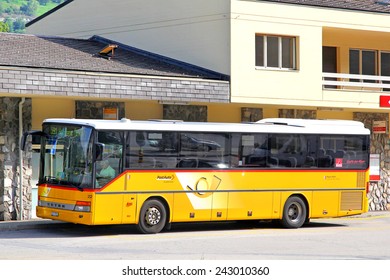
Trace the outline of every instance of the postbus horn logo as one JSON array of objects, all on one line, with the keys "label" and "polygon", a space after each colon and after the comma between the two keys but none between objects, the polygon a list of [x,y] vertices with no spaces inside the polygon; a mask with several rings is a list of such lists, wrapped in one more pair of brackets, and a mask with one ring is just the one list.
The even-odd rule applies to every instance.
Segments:
[{"label": "postbus horn logo", "polygon": [[221,182],[220,178],[214,175],[211,181],[210,185],[206,177],[200,177],[195,184],[194,187],[187,185],[187,188],[192,191],[197,196],[201,198],[205,198],[213,194],[214,190],[215,192],[219,186]]}]

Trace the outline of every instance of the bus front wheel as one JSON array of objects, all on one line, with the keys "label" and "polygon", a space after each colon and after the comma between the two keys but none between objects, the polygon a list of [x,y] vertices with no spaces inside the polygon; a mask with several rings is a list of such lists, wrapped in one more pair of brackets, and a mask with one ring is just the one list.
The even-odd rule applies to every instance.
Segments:
[{"label": "bus front wheel", "polygon": [[137,225],[138,230],[142,233],[150,234],[153,233],[157,233],[161,231],[165,226],[167,218],[167,212],[165,207],[163,203],[158,200],[152,199],[145,202],[141,209],[140,214],[139,221]]},{"label": "bus front wheel", "polygon": [[307,210],[305,202],[300,197],[296,196],[291,196],[293,197],[288,198],[284,206],[283,212],[283,216],[281,222],[283,227],[288,228],[299,228],[305,223],[306,219]]}]

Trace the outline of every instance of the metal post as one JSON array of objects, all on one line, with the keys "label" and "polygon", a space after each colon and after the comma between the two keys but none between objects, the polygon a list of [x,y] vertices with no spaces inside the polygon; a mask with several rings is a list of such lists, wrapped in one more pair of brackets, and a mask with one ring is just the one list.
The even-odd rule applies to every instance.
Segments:
[{"label": "metal post", "polygon": [[[20,168],[19,173],[20,178],[19,181],[19,192],[20,200],[19,204],[20,208],[19,213],[20,211],[19,218],[21,220],[23,220],[23,155],[21,147],[19,142],[19,167]],[[23,97],[19,104],[19,141],[22,137],[23,133],[23,105],[25,101],[25,98]]]}]

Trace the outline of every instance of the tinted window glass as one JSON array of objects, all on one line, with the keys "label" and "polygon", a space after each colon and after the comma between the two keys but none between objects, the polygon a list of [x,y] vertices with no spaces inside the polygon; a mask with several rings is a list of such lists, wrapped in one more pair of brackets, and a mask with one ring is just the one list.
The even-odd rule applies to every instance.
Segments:
[{"label": "tinted window glass", "polygon": [[177,132],[143,131],[133,131],[128,133],[126,148],[126,154],[125,156],[127,168],[140,168],[144,169],[153,168],[175,168],[177,163],[178,149]]},{"label": "tinted window glass", "polygon": [[376,52],[374,51],[362,51],[362,74],[365,75],[376,75]]},{"label": "tinted window glass", "polygon": [[368,137],[364,136],[320,136],[319,142],[318,159],[318,167],[352,168],[363,169],[368,168]]},{"label": "tinted window glass", "polygon": [[278,39],[280,38],[276,37],[268,36],[267,39],[267,66],[270,67],[279,67],[279,41]]},{"label": "tinted window glass", "polygon": [[220,133],[180,133],[180,144],[178,168],[225,168],[229,167],[230,159],[229,135]]},{"label": "tinted window glass", "polygon": [[240,141],[240,161],[239,165],[249,167],[267,167],[267,161],[269,156],[268,135],[266,134],[242,134]]},{"label": "tinted window glass", "polygon": [[294,53],[293,55],[294,49],[294,39],[292,38],[287,38],[283,37],[282,40],[282,67],[285,68],[293,69],[294,67]]},{"label": "tinted window glass", "polygon": [[308,154],[308,145],[306,135],[296,135],[276,134],[272,134],[270,138],[271,158],[272,164],[281,167],[285,167],[292,168],[301,167],[305,166],[306,162],[306,157]]},{"label": "tinted window glass", "polygon": [[96,171],[97,187],[101,187],[113,179],[121,173],[122,165],[123,139],[123,132],[103,131],[98,131],[98,141],[103,147],[102,154],[99,161],[96,162]]},{"label": "tinted window glass", "polygon": [[256,51],[256,61],[255,59],[256,66],[264,66],[264,37],[262,36],[256,36],[255,41],[256,39],[255,45]]}]

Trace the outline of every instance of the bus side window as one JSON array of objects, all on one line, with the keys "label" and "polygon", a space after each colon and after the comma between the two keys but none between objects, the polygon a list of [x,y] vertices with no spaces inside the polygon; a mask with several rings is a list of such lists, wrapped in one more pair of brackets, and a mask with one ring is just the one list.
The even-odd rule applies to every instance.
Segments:
[{"label": "bus side window", "polygon": [[317,167],[317,162],[318,154],[317,149],[318,151],[318,137],[314,135],[305,135],[306,143],[306,155],[304,158],[303,168],[304,167],[308,167],[313,168]]},{"label": "bus side window", "polygon": [[323,135],[319,137],[320,141],[320,149],[318,149],[318,167],[331,167],[339,169],[350,168],[354,168],[363,169],[367,168],[368,164],[368,158],[365,158],[365,156],[357,156],[360,155],[367,155],[367,143],[368,141],[366,136],[346,135]]},{"label": "bus side window", "polygon": [[278,166],[288,168],[295,168],[306,167],[306,164],[314,164],[314,158],[306,157],[309,155],[308,150],[308,141],[306,135],[299,135],[277,134],[272,134],[270,138],[271,155],[269,158],[269,163],[270,167]]},{"label": "bus side window", "polygon": [[241,156],[240,161],[242,166],[249,167],[267,167],[267,159],[270,153],[268,143],[268,134],[253,133],[253,134],[241,134],[240,149]]},{"label": "bus side window", "polygon": [[229,155],[230,153],[230,138],[229,134],[225,133],[203,132],[204,133],[188,132],[180,133],[179,160],[176,167],[179,168],[228,168],[230,163]]},{"label": "bus side window", "polygon": [[176,166],[178,153],[177,154],[178,149],[177,132],[153,131],[130,131],[127,136],[125,158],[125,168],[140,169],[167,168],[173,168]]}]

